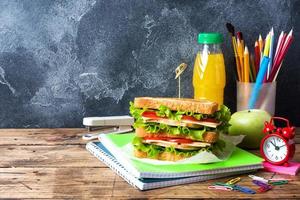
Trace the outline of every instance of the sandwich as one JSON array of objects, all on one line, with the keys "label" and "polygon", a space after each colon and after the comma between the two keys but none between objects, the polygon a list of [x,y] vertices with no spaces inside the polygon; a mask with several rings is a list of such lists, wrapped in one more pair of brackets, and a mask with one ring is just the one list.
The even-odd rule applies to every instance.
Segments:
[{"label": "sandwich", "polygon": [[133,102],[130,102],[130,113],[135,119],[134,125],[135,131],[135,136],[132,142],[134,149],[134,156],[141,158],[147,158],[168,161],[176,161],[194,156],[195,155],[202,151],[212,151],[216,148],[221,148],[224,146],[224,142],[219,139],[219,134],[227,131],[231,114],[229,109],[224,105],[218,106],[218,104],[204,99],[200,100],[190,99],[164,98],[142,97],[136,97]]}]

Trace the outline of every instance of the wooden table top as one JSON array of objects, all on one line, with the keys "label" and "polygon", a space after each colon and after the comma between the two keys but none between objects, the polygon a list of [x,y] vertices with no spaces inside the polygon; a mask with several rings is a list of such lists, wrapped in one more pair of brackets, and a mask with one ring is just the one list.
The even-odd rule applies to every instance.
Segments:
[{"label": "wooden table top", "polygon": [[[45,198],[66,199],[66,198],[87,199],[96,198],[100,199],[123,198],[133,198],[137,199],[146,198],[168,199],[177,198],[215,198],[219,197],[224,198],[279,198],[283,199],[296,198],[300,198],[300,176],[283,176],[275,173],[275,178],[282,177],[293,179],[289,184],[275,187],[270,191],[261,194],[249,195],[237,192],[233,192],[209,190],[206,188],[217,180],[214,180],[147,191],[139,191],[131,186],[102,163],[85,150],[85,142],[80,138],[85,129],[0,129],[0,198],[13,198],[30,199],[37,198],[41,199]],[[242,175],[242,180],[241,185],[248,186],[253,189],[257,188],[251,182],[247,175]],[[274,175],[273,173],[258,171],[256,175],[268,178]],[[295,160],[300,162],[300,144],[297,144]],[[297,135],[296,142],[300,143],[300,129],[297,129]],[[224,182],[230,178],[217,179]],[[257,154],[258,150],[253,152]]]}]

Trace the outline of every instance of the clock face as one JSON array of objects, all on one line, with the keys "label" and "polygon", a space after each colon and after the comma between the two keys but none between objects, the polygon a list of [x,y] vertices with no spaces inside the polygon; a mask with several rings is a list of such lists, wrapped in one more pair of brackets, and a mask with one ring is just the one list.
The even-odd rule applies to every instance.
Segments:
[{"label": "clock face", "polygon": [[288,148],[286,143],[282,138],[275,136],[270,136],[264,141],[263,148],[264,153],[267,158],[271,161],[275,163],[281,162],[282,161],[286,159],[288,152]]}]

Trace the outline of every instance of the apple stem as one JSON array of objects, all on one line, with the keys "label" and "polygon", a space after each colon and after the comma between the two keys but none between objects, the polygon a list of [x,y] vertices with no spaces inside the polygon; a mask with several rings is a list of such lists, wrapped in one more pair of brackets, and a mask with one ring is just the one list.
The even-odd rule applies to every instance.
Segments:
[{"label": "apple stem", "polygon": [[249,113],[252,111],[248,110],[248,114]]}]

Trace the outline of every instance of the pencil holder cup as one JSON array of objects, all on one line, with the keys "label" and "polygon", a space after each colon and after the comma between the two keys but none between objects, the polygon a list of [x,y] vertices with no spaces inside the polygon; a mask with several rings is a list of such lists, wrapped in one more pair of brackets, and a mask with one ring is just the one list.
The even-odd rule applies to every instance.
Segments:
[{"label": "pencil holder cup", "polygon": [[[259,96],[257,100],[254,108],[264,110],[268,112],[271,116],[274,116],[275,111],[276,95],[276,82],[266,82],[268,83],[263,83],[260,90]],[[248,105],[250,97],[251,97],[252,90],[255,84],[256,83],[237,82],[237,111],[245,110],[248,109]]]}]

